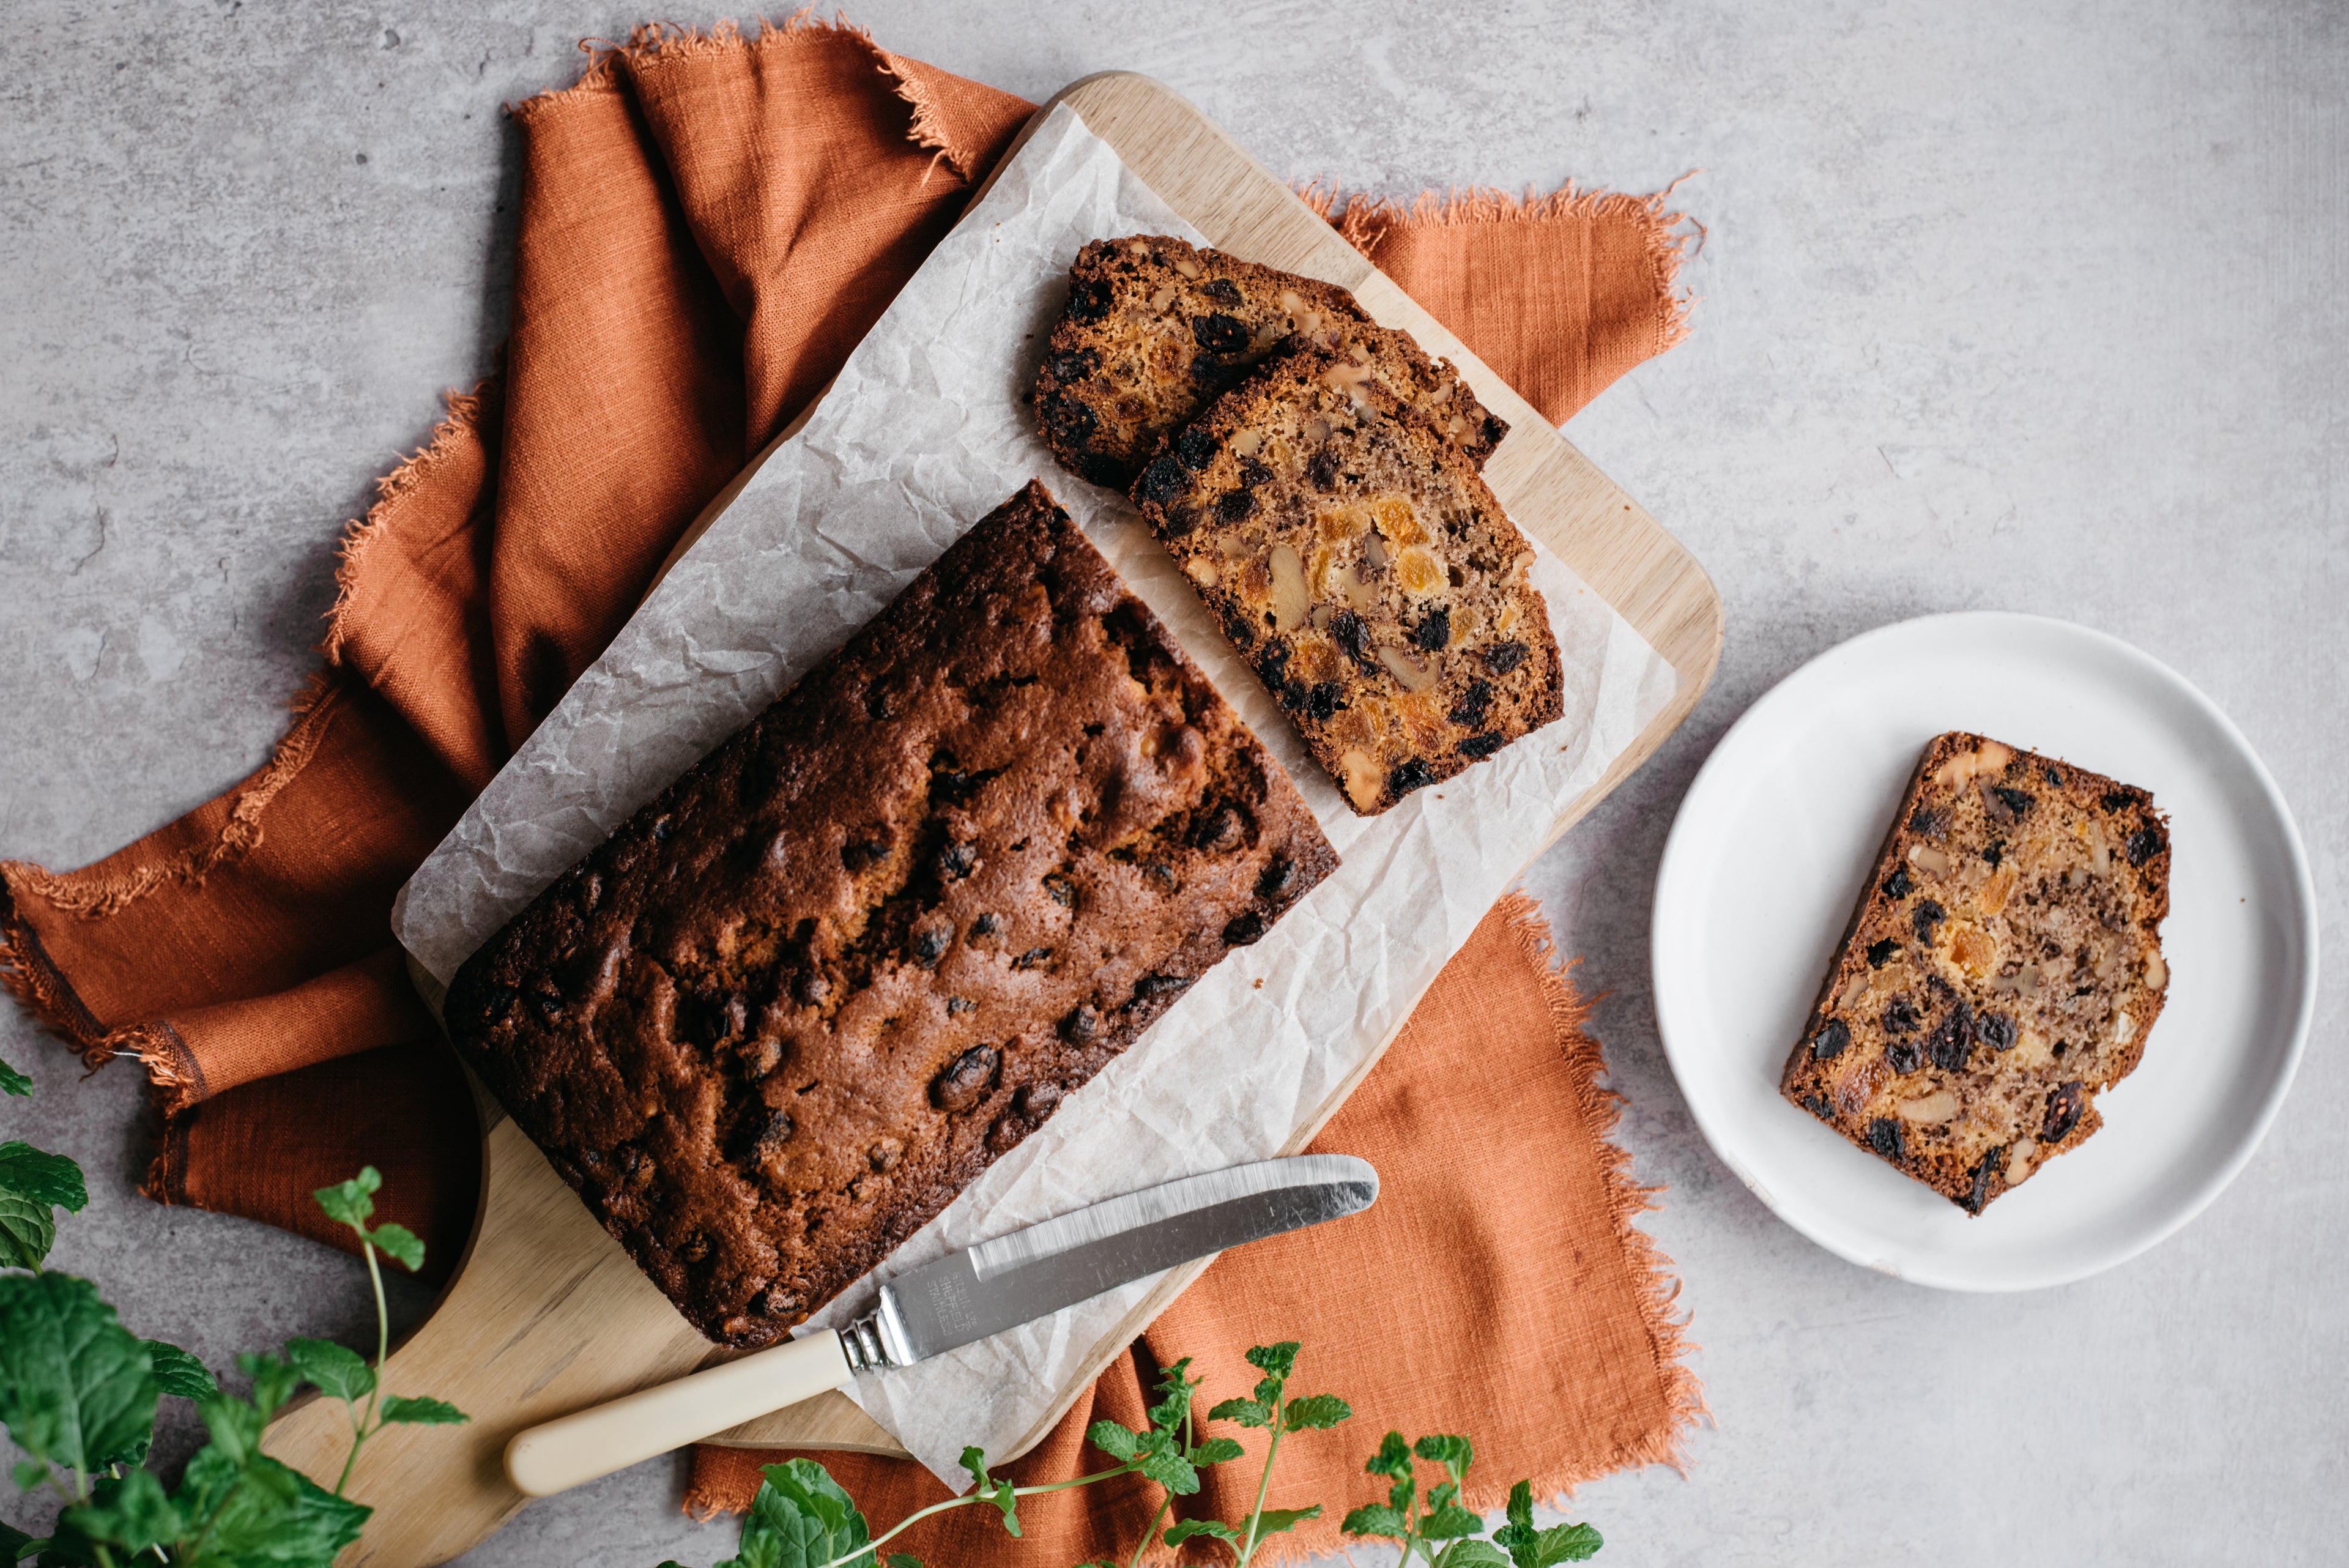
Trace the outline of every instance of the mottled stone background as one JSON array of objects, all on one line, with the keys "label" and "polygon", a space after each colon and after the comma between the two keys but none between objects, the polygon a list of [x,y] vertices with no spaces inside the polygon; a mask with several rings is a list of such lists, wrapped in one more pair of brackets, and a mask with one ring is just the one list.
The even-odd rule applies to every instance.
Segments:
[{"label": "mottled stone background", "polygon": [[[1640,192],[1702,168],[1682,193],[1710,234],[1691,267],[1695,337],[1604,395],[1570,434],[1696,552],[1727,599],[1730,638],[1718,681],[1682,734],[1529,874],[1598,1008],[1640,1178],[1671,1189],[1648,1227],[1679,1262],[1716,1424],[1694,1437],[1692,1472],[1625,1474],[1583,1490],[1612,1564],[2336,1562],[2349,1535],[2349,1157],[2340,981],[2329,981],[2300,1083],[2258,1158],[2206,1216],[2155,1252],[2086,1282],[2019,1297],[1964,1297],[1910,1287],[1838,1262],[1774,1220],[1714,1159],[1688,1118],[1657,1044],[1647,981],[1648,900],[1671,811],[1711,745],[1760,691],[1856,631],[1930,610],[1995,607],[2057,614],[2123,635],[2186,674],[2235,717],[2278,775],[2308,839],[2330,941],[2341,935],[2349,582],[2349,13],[2336,4],[1749,3],[958,5],[870,0],[854,13],[885,45],[1037,99],[1092,69],[1130,67],[1169,80],[1285,177],[1332,175],[1380,194],[1470,181],[1549,188],[1568,176]],[[440,392],[482,375],[504,327],[518,163],[501,104],[574,78],[581,36],[619,36],[647,13],[602,3],[71,5],[17,0],[0,36],[0,854],[79,866],[213,794],[262,761],[313,658],[338,526],[436,419]],[[357,1338],[366,1316],[357,1265],[274,1231],[138,1199],[140,1085],[123,1064],[78,1085],[71,1061],[6,1012],[0,1054],[35,1071],[41,1096],[0,1116],[91,1168],[92,1208],[65,1226],[57,1262],[101,1281],[136,1327],[213,1361],[297,1332]],[[724,1556],[730,1531],[682,1519],[671,1461],[533,1507],[468,1563],[622,1565]]]}]

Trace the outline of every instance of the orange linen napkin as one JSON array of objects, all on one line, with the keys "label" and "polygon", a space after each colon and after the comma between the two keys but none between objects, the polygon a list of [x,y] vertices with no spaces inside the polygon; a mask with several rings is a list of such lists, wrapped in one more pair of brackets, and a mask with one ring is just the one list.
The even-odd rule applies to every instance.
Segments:
[{"label": "orange linen napkin", "polygon": [[[155,1079],[166,1129],[148,1193],[312,1232],[308,1191],[370,1160],[386,1169],[385,1212],[425,1236],[434,1272],[460,1256],[478,1179],[471,1109],[460,1078],[403,983],[387,919],[393,892],[626,618],[670,546],[705,502],[821,388],[941,235],[1032,110],[1025,101],[882,49],[858,29],[798,20],[751,36],[642,28],[623,47],[599,48],[578,86],[515,106],[525,160],[510,335],[501,372],[452,404],[428,449],[383,481],[381,500],[346,538],[318,676],[269,763],[217,799],[94,865],[68,874],[0,861],[0,981],[92,1062],[134,1054]],[[1520,205],[1485,194],[1408,212],[1355,202],[1335,215],[1347,233],[1555,420],[1681,335],[1672,224],[1661,199],[1565,194]],[[1534,1291],[1571,1252],[1496,1262],[1495,1298]],[[1536,1152],[1519,1149],[1466,1189],[1475,1219]],[[1410,1349],[1419,1372],[1439,1378],[1476,1353],[1466,1342]],[[1324,1337],[1317,1323],[1244,1331]]]}]

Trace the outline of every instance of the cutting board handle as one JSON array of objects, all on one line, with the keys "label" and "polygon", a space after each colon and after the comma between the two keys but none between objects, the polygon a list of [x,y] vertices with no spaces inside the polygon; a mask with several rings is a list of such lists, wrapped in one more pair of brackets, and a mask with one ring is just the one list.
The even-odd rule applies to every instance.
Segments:
[{"label": "cutting board handle", "polygon": [[846,1385],[854,1376],[838,1331],[826,1330],[530,1428],[514,1436],[504,1451],[508,1480],[526,1497],[545,1497],[691,1443],[760,1416]]}]

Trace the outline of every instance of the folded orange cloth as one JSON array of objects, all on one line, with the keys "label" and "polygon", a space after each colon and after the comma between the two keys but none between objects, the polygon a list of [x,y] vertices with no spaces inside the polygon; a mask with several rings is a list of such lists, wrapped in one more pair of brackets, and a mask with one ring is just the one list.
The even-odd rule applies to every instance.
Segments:
[{"label": "folded orange cloth", "polygon": [[[460,1077],[402,982],[387,919],[395,889],[630,613],[659,562],[706,501],[820,389],[941,235],[1032,110],[1026,101],[882,49],[856,28],[799,21],[746,36],[648,28],[595,54],[578,86],[516,105],[524,166],[510,334],[500,374],[460,397],[425,451],[383,481],[381,500],[346,539],[319,676],[268,764],[217,799],[88,868],[67,874],[0,862],[0,981],[94,1063],[128,1052],[148,1064],[166,1114],[149,1194],[310,1231],[308,1190],[368,1160],[386,1169],[385,1212],[425,1235],[435,1271],[460,1256],[477,1176],[471,1107]],[[1567,193],[1521,205],[1482,194],[1407,211],[1355,202],[1333,215],[1348,234],[1556,421],[1681,334],[1672,224],[1661,200]],[[1461,1192],[1463,1227],[1489,1227],[1526,1152],[1497,1148]],[[1524,1250],[1489,1282],[1498,1298],[1536,1290],[1588,1254]],[[1462,1372],[1480,1351],[1468,1339],[1398,1347],[1434,1383]],[[1577,1245],[1633,1246],[1599,1213]],[[1568,1379],[1578,1397],[1620,1375],[1596,1363]],[[1313,1322],[1230,1330],[1317,1337]],[[1393,1261],[1369,1253],[1349,1266],[1384,1272]],[[1584,1460],[1533,1466],[1562,1478]]]}]

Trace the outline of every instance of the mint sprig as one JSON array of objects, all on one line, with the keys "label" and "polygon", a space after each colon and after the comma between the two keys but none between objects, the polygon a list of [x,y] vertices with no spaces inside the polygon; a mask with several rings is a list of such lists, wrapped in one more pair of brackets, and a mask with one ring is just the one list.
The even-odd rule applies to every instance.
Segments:
[{"label": "mint sprig", "polygon": [[[1537,1532],[1533,1523],[1530,1482],[1518,1480],[1509,1495],[1506,1524],[1488,1540],[1483,1539],[1484,1520],[1461,1501],[1475,1449],[1468,1438],[1452,1435],[1428,1436],[1408,1444],[1400,1432],[1390,1431],[1364,1467],[1366,1472],[1390,1480],[1386,1502],[1359,1506],[1347,1513],[1340,1529],[1347,1534],[1401,1542],[1400,1563],[1407,1567],[1415,1557],[1436,1568],[1552,1568],[1558,1563],[1586,1560],[1604,1544],[1598,1532],[1588,1524],[1564,1524]],[[1418,1464],[1436,1464],[1443,1477],[1421,1491]]]},{"label": "mint sprig", "polygon": [[[468,1418],[445,1400],[379,1395],[388,1326],[377,1250],[416,1268],[424,1258],[420,1241],[400,1225],[368,1226],[380,1177],[372,1168],[319,1195],[329,1214],[357,1231],[376,1292],[378,1335],[375,1364],[331,1341],[293,1338],[284,1355],[247,1354],[237,1360],[251,1386],[245,1398],[225,1392],[200,1360],[174,1345],[134,1337],[90,1282],[43,1269],[55,1237],[55,1210],[79,1211],[88,1200],[82,1171],[71,1159],[13,1141],[0,1144],[0,1266],[25,1272],[0,1273],[0,1420],[25,1455],[13,1470],[20,1489],[51,1488],[64,1503],[51,1535],[39,1539],[0,1523],[0,1566],[35,1555],[45,1564],[125,1568],[133,1561],[209,1568],[325,1568],[360,1534],[370,1510],[342,1496],[350,1463],[333,1491],[259,1451],[264,1423],[305,1383],[344,1401],[353,1418],[352,1459],[367,1438],[388,1424],[449,1424]],[[167,1396],[194,1401],[208,1435],[173,1489],[142,1466],[151,1443],[159,1401]],[[0,1064],[0,1088],[17,1095],[24,1077]],[[779,1558],[749,1568],[782,1568]]]}]

